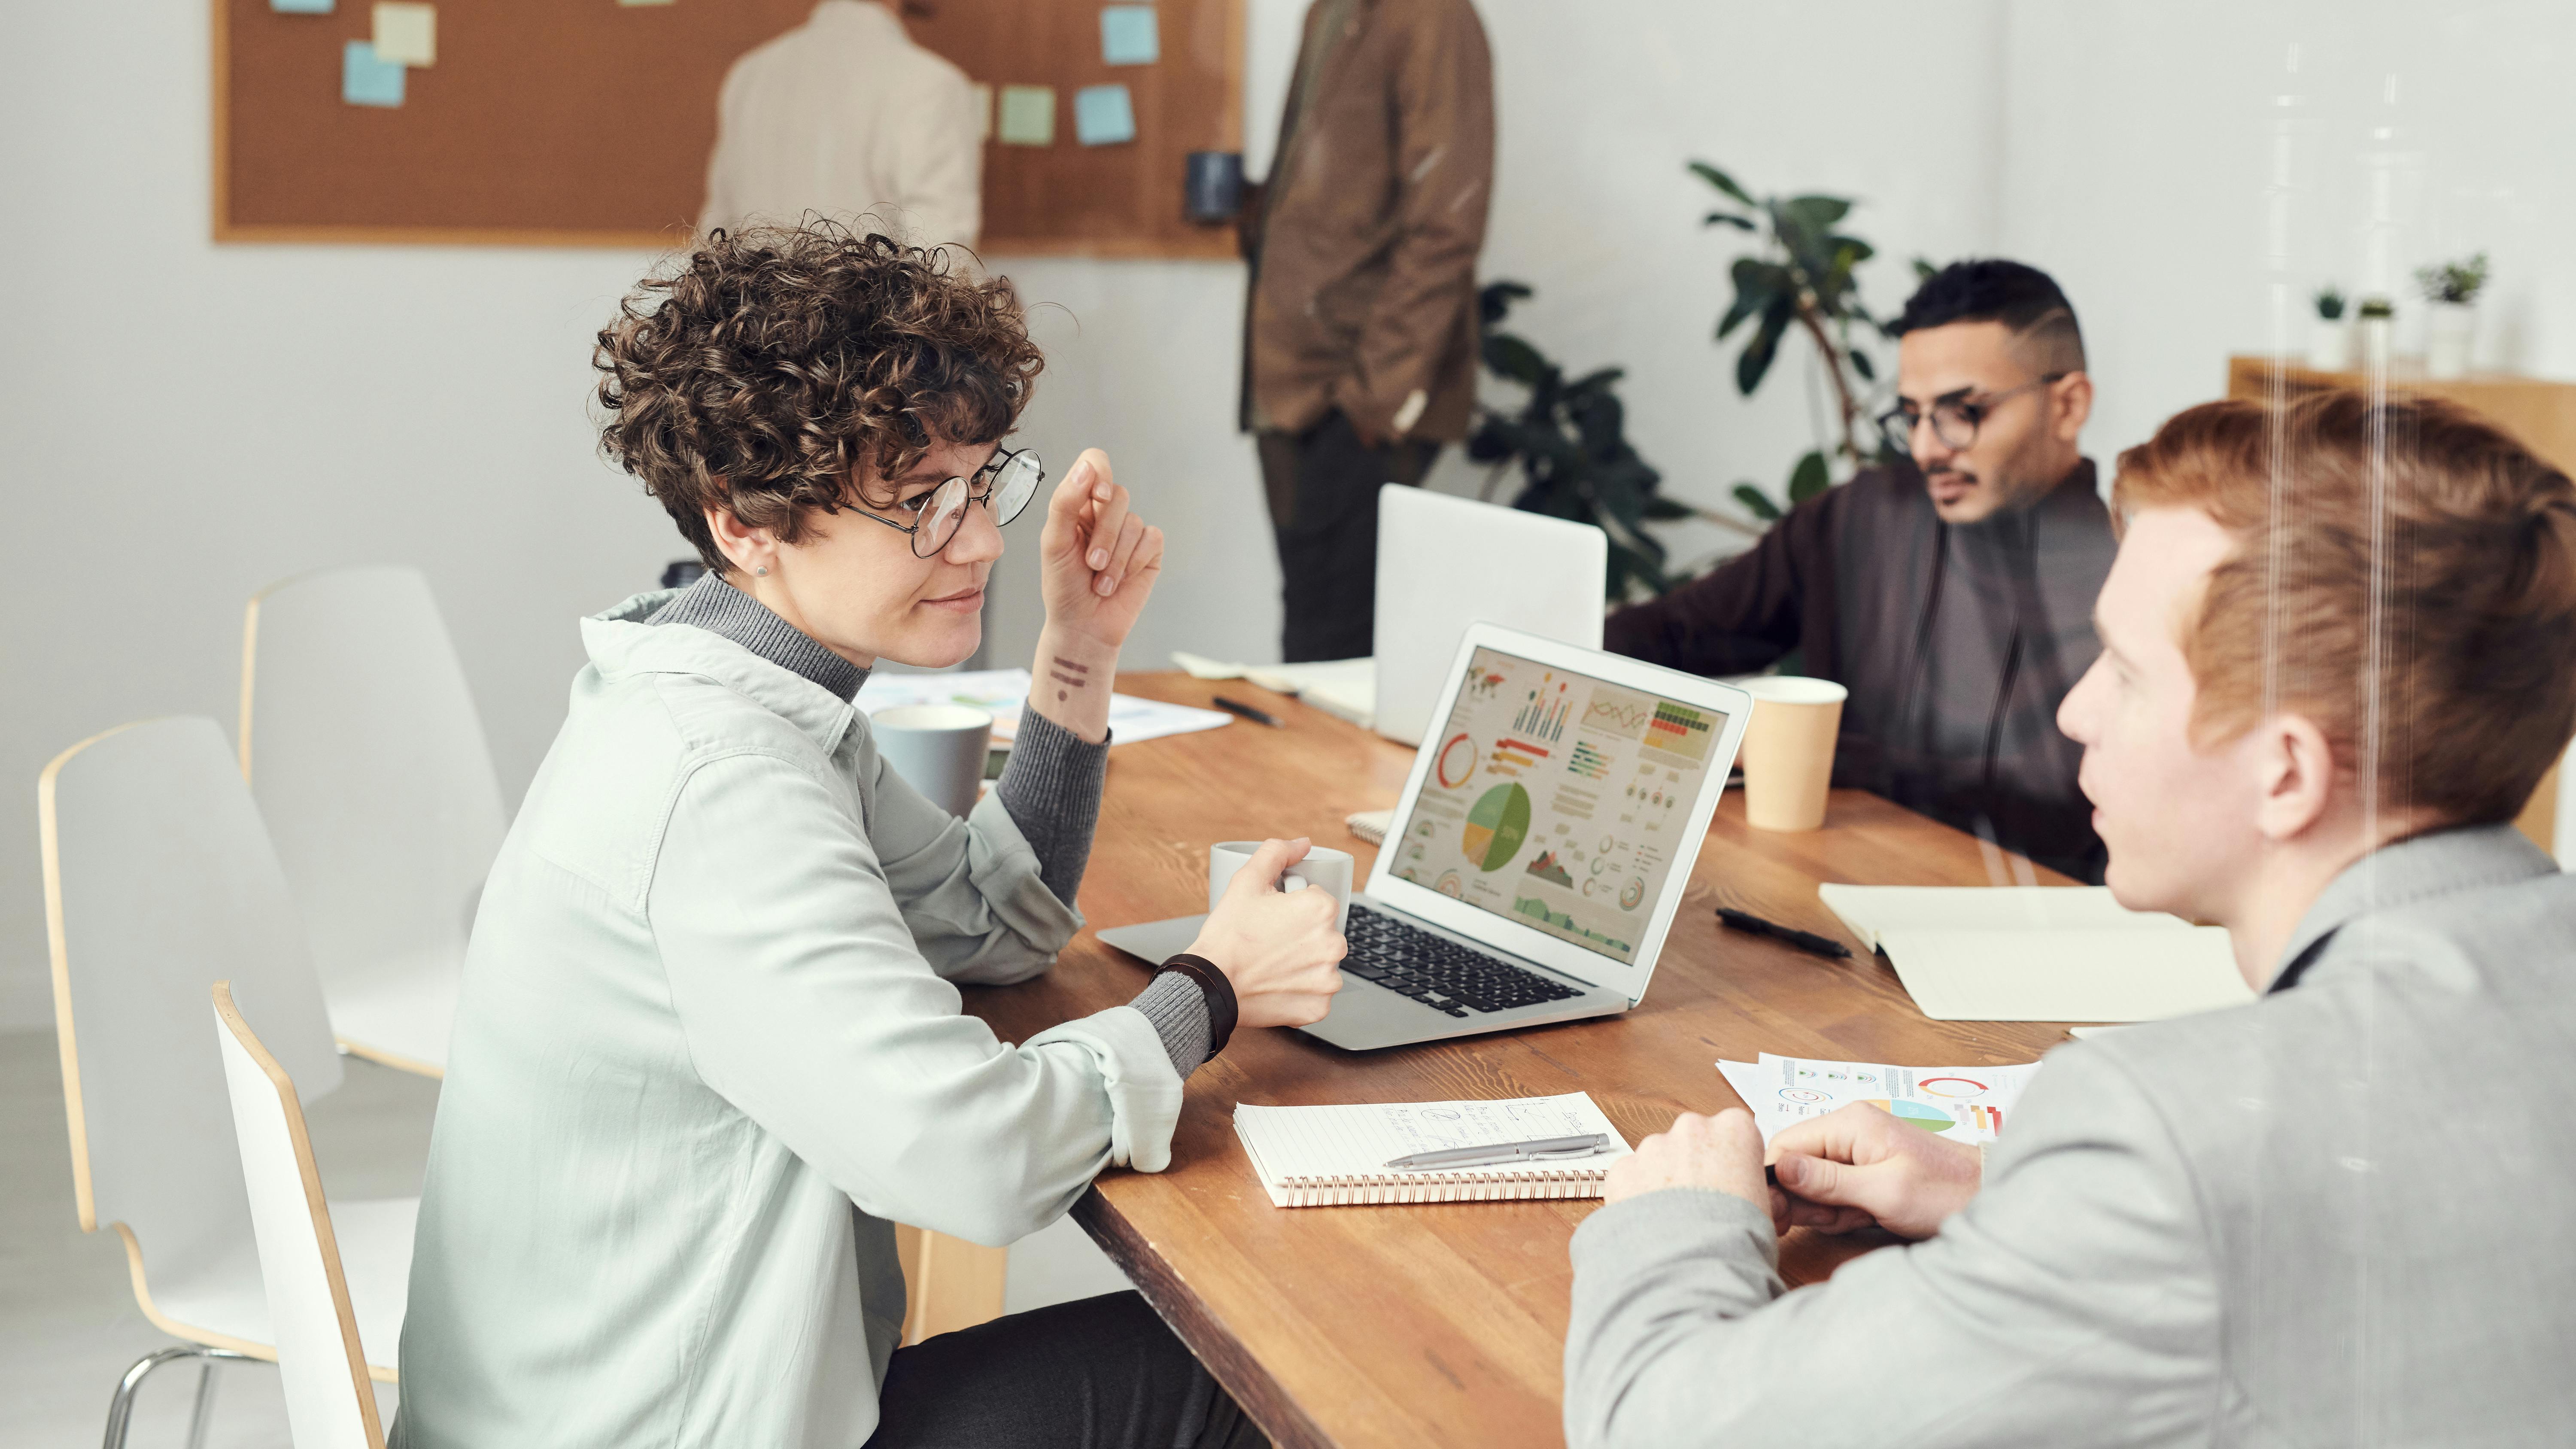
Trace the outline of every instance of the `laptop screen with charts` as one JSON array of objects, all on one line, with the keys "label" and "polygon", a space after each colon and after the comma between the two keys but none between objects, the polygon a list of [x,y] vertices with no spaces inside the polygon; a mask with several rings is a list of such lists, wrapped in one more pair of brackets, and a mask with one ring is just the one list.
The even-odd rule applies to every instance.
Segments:
[{"label": "laptop screen with charts", "polygon": [[1370,879],[1368,894],[1408,913],[1638,1000],[1679,904],[1741,738],[1752,701],[1731,686],[1481,623],[1468,629]]}]

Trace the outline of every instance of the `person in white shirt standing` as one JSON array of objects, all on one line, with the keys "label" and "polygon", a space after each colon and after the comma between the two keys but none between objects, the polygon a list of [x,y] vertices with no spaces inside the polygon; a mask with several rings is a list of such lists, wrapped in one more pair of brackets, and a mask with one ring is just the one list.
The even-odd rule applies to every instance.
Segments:
[{"label": "person in white shirt standing", "polygon": [[804,24],[743,54],[729,70],[720,93],[717,140],[711,156],[700,233],[758,222],[794,226],[810,211],[845,222],[863,214],[917,246],[975,245],[980,230],[982,137],[975,88],[955,65],[912,41],[897,14],[871,0],[823,0]]}]

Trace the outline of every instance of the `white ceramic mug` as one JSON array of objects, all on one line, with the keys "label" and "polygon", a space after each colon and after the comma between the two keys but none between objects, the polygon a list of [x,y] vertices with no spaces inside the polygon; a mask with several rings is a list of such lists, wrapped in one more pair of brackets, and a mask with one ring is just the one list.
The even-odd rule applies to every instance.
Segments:
[{"label": "white ceramic mug", "polygon": [[953,704],[891,706],[870,716],[870,728],[879,754],[913,787],[934,803],[961,818],[970,813],[976,803],[990,745],[993,716],[984,710]]},{"label": "white ceramic mug", "polygon": [[[1346,924],[1354,877],[1354,858],[1347,852],[1313,845],[1304,859],[1286,869],[1279,886],[1284,892],[1316,887],[1330,892],[1339,905],[1335,929],[1341,930]],[[1233,879],[1261,847],[1262,841],[1220,842],[1210,847],[1209,910],[1213,912]]]}]

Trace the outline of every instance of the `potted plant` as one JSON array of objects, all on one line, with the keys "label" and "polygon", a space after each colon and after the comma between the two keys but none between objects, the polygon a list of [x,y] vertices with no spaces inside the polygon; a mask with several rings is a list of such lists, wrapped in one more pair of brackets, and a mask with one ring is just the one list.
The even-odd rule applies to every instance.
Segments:
[{"label": "potted plant", "polygon": [[2359,365],[2384,373],[2390,361],[2394,311],[2392,302],[2384,296],[2375,296],[2362,299],[2358,308]]},{"label": "potted plant", "polygon": [[1691,570],[1672,568],[1667,544],[1648,525],[1695,517],[1746,533],[1759,533],[1734,519],[1660,494],[1661,475],[1626,440],[1624,405],[1614,390],[1625,370],[1606,366],[1573,379],[1529,342],[1501,328],[1513,303],[1533,296],[1533,289],[1516,281],[1496,281],[1480,289],[1481,363],[1495,377],[1527,390],[1523,404],[1508,411],[1480,402],[1465,453],[1490,469],[1481,495],[1490,502],[1508,470],[1517,462],[1523,481],[1510,506],[1600,527],[1608,537],[1607,601],[1613,605],[1668,591],[1691,576]]},{"label": "potted plant", "polygon": [[2313,297],[2316,319],[2312,329],[2308,362],[2313,371],[2346,371],[2352,366],[2351,323],[2345,318],[2346,298],[2337,285],[2329,282],[2318,290]]},{"label": "potted plant", "polygon": [[[1811,344],[1831,391],[1840,435],[1802,455],[1792,467],[1784,495],[1792,508],[1833,484],[1836,460],[1850,473],[1880,461],[1880,438],[1870,419],[1879,369],[1859,340],[1884,340],[1886,327],[1868,312],[1859,295],[1855,270],[1875,254],[1870,243],[1837,230],[1852,208],[1851,199],[1822,195],[1756,197],[1721,169],[1695,160],[1688,168],[1732,204],[1707,215],[1703,223],[1753,233],[1764,241],[1762,253],[1737,257],[1730,270],[1736,293],[1715,334],[1721,341],[1749,323],[1752,328],[1735,362],[1738,392],[1749,397],[1766,377],[1793,328]],[[1750,482],[1732,490],[1738,501],[1758,520],[1782,517],[1783,506]]]},{"label": "potted plant", "polygon": [[2475,300],[2490,276],[2487,254],[2481,252],[2465,259],[2419,267],[2414,277],[2428,304],[2426,363],[2427,374],[2436,379],[2454,379],[2466,374],[2475,331]]}]

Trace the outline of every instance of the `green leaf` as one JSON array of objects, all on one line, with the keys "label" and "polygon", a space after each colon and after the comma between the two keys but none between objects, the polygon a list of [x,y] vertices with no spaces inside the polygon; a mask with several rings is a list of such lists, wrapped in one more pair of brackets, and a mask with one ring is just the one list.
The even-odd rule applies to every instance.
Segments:
[{"label": "green leaf", "polygon": [[1697,511],[1690,506],[1670,498],[1655,496],[1648,499],[1643,510],[1643,516],[1650,521],[1666,522],[1677,521],[1697,517]]},{"label": "green leaf", "polygon": [[1758,520],[1775,522],[1783,516],[1782,511],[1774,501],[1751,483],[1745,482],[1735,486],[1731,494],[1749,514]]},{"label": "green leaf", "polygon": [[1875,382],[1875,365],[1866,354],[1857,349],[1851,349],[1847,355],[1856,373],[1865,381]]},{"label": "green leaf", "polygon": [[1804,454],[1794,467],[1787,486],[1787,496],[1793,506],[1824,492],[1830,484],[1830,474],[1825,454],[1820,449]]},{"label": "green leaf", "polygon": [[1776,263],[1753,257],[1738,257],[1730,271],[1736,288],[1734,301],[1720,323],[1715,336],[1722,340],[1744,321],[1764,311],[1778,298],[1794,291],[1794,280],[1787,268]]},{"label": "green leaf", "polygon": [[1849,199],[1820,195],[1805,195],[1789,199],[1783,206],[1785,210],[1795,215],[1820,235],[1826,232],[1849,213],[1852,203]]},{"label": "green leaf", "polygon": [[1940,269],[1924,257],[1918,255],[1912,259],[1912,266],[1918,285],[1936,275]]},{"label": "green leaf", "polygon": [[1526,299],[1534,294],[1533,289],[1526,284],[1507,280],[1498,280],[1483,287],[1478,294],[1479,312],[1483,325],[1489,328],[1503,320],[1514,301]]},{"label": "green leaf", "polygon": [[1737,213],[1727,212],[1710,212],[1704,219],[1704,225],[1731,225],[1750,233],[1757,230],[1756,223],[1749,217]]},{"label": "green leaf", "polygon": [[1507,333],[1488,333],[1483,340],[1482,355],[1485,366],[1502,377],[1535,387],[1556,371],[1537,350],[1522,339]]},{"label": "green leaf", "polygon": [[1794,299],[1786,295],[1775,295],[1766,309],[1754,335],[1738,357],[1736,375],[1740,393],[1749,397],[1754,393],[1774,360],[1781,340],[1795,316]]},{"label": "green leaf", "polygon": [[1729,176],[1706,162],[1694,161],[1688,164],[1690,170],[1717,189],[1748,207],[1757,206],[1756,200]]}]

